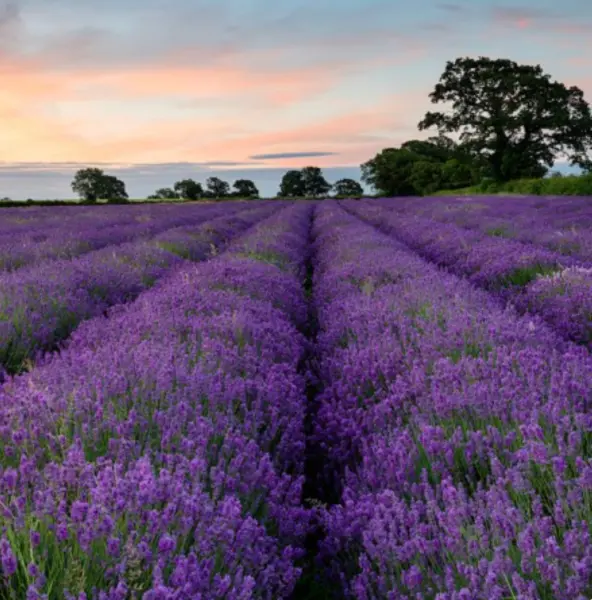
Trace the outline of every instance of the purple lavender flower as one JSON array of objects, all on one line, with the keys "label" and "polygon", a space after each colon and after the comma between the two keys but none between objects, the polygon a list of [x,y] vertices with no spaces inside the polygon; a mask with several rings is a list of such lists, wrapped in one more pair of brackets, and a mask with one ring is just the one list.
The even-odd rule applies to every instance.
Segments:
[{"label": "purple lavender flower", "polygon": [[[306,380],[300,370],[308,345],[300,329],[306,325],[307,308],[302,281],[313,205],[266,204],[219,223],[219,231],[209,233],[220,237],[228,249],[205,264],[185,264],[128,304],[80,324],[65,347],[22,376],[9,380],[0,390],[0,447],[13,447],[10,463],[20,465],[22,475],[0,488],[0,500],[12,508],[6,527],[28,546],[42,572],[30,594],[44,593],[49,580],[57,594],[126,599],[132,593],[147,597],[189,597],[282,598],[290,595],[299,577],[304,540],[309,528],[310,513],[301,506],[305,448]],[[49,573],[48,552],[72,556],[66,571]],[[14,446],[13,432],[25,432]]]}]

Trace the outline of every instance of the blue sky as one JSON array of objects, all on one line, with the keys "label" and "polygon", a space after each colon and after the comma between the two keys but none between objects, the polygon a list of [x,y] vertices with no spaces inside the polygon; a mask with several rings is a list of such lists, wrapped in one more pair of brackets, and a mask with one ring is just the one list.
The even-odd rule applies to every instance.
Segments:
[{"label": "blue sky", "polygon": [[430,105],[427,96],[448,61],[460,56],[484,55],[540,63],[555,78],[581,87],[592,98],[592,4],[587,0],[500,2],[477,0],[466,2],[371,0],[217,0],[28,0],[0,2],[0,68],[3,84],[0,94],[0,195],[21,198],[70,197],[69,182],[78,166],[98,164],[126,181],[130,195],[139,198],[184,176],[203,181],[212,174],[231,180],[245,176],[253,178],[264,194],[274,194],[284,170],[314,164],[322,167],[331,182],[344,175],[359,176],[359,165],[383,148],[430,133],[417,133],[416,125]]}]

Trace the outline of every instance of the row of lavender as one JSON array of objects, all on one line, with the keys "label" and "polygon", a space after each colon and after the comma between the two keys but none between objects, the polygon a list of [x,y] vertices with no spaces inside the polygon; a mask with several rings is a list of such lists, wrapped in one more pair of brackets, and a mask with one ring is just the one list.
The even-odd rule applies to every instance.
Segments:
[{"label": "row of lavender", "polygon": [[63,229],[66,223],[75,224],[83,228],[88,228],[94,224],[98,228],[106,227],[115,223],[126,223],[140,222],[144,220],[157,220],[171,214],[183,212],[188,208],[190,212],[200,207],[206,207],[208,204],[187,204],[181,205],[157,203],[141,205],[124,205],[68,206],[4,208],[1,213],[0,232],[0,238],[6,235],[19,234],[24,235],[33,232],[39,235],[47,234],[53,230]]},{"label": "row of lavender", "polygon": [[590,346],[592,342],[592,263],[585,263],[534,244],[489,236],[477,230],[468,230],[451,223],[443,223],[430,219],[400,212],[392,201],[381,200],[361,203],[347,201],[344,205],[347,209],[400,240],[432,262],[449,269],[456,274],[467,278],[473,283],[494,293],[504,301],[513,303],[522,311],[540,315],[562,335],[567,339]]},{"label": "row of lavender", "polygon": [[208,262],[183,268],[173,277],[107,316],[82,323],[63,351],[29,373],[8,381],[0,391],[0,504],[3,520],[0,544],[0,598],[193,599],[287,598],[300,574],[297,564],[308,525],[308,513],[300,507],[304,453],[305,382],[298,369],[307,347],[301,331],[307,320],[307,307],[302,286],[312,205],[292,205],[263,221],[230,246],[228,251]]},{"label": "row of lavender", "polygon": [[141,207],[114,206],[105,208],[105,212],[95,210],[77,213],[66,207],[56,207],[50,214],[46,214],[37,220],[26,219],[24,224],[3,223],[0,233],[0,271],[10,271],[30,265],[38,265],[48,260],[71,258],[112,245],[128,242],[152,236],[167,229],[184,225],[197,224],[201,221],[214,218],[239,209],[241,204],[234,203],[222,206],[214,204],[204,205]]},{"label": "row of lavender", "polygon": [[130,301],[173,269],[179,267],[188,259],[194,261],[202,260],[234,234],[243,231],[255,222],[277,210],[277,206],[264,204],[248,209],[238,204],[234,210],[225,209],[228,215],[204,222],[199,225],[174,228],[161,233],[152,238],[104,248],[70,260],[55,260],[13,272],[0,275],[0,366],[10,373],[15,373],[30,365],[40,352],[52,350],[76,328],[80,322],[104,312],[109,306]]},{"label": "row of lavender", "polygon": [[590,411],[592,360],[587,350],[567,343],[538,321],[521,317],[463,279],[439,270],[400,244],[331,203],[322,204],[315,222],[316,252],[314,286],[320,329],[318,344],[321,391],[315,431],[316,442],[326,457],[325,481],[338,488],[338,504],[320,511],[326,533],[319,561],[329,571],[343,598],[401,600],[501,600],[507,598],[562,600],[584,600],[592,596],[592,415]]},{"label": "row of lavender", "polygon": [[592,261],[592,236],[589,231],[592,224],[592,209],[589,198],[577,197],[480,197],[449,198],[435,197],[420,198],[404,198],[396,200],[397,211],[410,215],[426,216],[435,220],[454,223],[468,229],[475,229],[492,236],[509,238],[546,247],[554,251],[586,261]]}]

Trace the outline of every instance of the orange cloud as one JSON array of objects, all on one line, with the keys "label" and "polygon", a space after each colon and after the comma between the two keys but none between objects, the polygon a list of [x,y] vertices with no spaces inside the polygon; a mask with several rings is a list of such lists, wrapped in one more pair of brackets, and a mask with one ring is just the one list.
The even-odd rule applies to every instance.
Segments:
[{"label": "orange cloud", "polygon": [[[322,164],[349,164],[368,158],[369,153],[388,145],[400,143],[396,138],[395,131],[407,138],[411,134],[407,115],[421,106],[420,97],[412,95],[387,96],[364,110],[345,110],[327,119],[317,119],[303,125],[267,130],[265,122],[245,122],[245,114],[238,114],[234,120],[207,120],[188,117],[155,121],[149,125],[127,127],[123,121],[115,116],[112,124],[97,122],[95,134],[89,135],[83,121],[79,123],[53,117],[19,114],[15,109],[0,111],[0,122],[9,125],[0,128],[0,160],[9,161],[45,160],[50,161],[135,162],[203,161],[212,159],[241,160],[254,153],[308,150],[313,146],[316,150],[338,152],[337,156],[323,158]],[[108,129],[105,136],[99,135],[102,127]],[[298,159],[286,162],[297,164]],[[385,133],[393,137],[385,138]]]},{"label": "orange cloud", "polygon": [[71,78],[67,74],[47,72],[38,62],[0,56],[0,75],[3,84],[0,90],[0,99],[4,101],[12,100],[19,105],[22,101],[33,102],[38,98],[42,101],[62,98],[67,91]]},{"label": "orange cloud", "polygon": [[96,92],[102,95],[115,94],[121,98],[152,98],[183,97],[196,99],[201,98],[209,98],[213,99],[234,94],[255,93],[262,96],[273,95],[276,89],[297,89],[300,82],[304,81],[309,90],[311,82],[317,83],[317,78],[321,71],[318,69],[307,72],[279,74],[263,74],[236,69],[204,68],[176,68],[169,65],[149,68],[124,71],[115,71],[93,74],[84,90],[88,93]]},{"label": "orange cloud", "polygon": [[[282,114],[289,107],[330,90],[350,74],[413,60],[423,54],[424,49],[419,43],[393,58],[385,55],[361,57],[355,61],[326,58],[311,66],[279,70],[275,68],[247,68],[231,56],[215,66],[178,66],[169,63],[171,56],[143,67],[53,69],[40,58],[27,60],[0,55],[0,73],[4,83],[0,96],[0,161],[150,161],[226,159],[241,160],[248,155],[282,146],[296,149],[316,143],[345,146],[376,143],[372,136],[365,136],[364,132],[394,125],[393,108],[377,111],[373,108],[349,115],[345,106],[335,108],[336,116],[298,127],[294,125],[270,132],[270,116],[283,123]],[[268,53],[260,51],[257,57],[265,64]],[[352,44],[362,44],[362,39],[353,38]],[[191,102],[198,103],[193,111]],[[152,114],[152,102],[157,106]]]}]

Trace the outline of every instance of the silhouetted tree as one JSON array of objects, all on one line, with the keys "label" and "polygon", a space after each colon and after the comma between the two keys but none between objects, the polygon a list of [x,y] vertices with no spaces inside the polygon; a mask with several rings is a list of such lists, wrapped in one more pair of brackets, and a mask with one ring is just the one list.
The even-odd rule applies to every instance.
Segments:
[{"label": "silhouetted tree", "polygon": [[441,177],[442,185],[447,189],[457,189],[469,186],[479,181],[480,177],[479,165],[473,165],[455,158],[451,158],[441,165]]},{"label": "silhouetted tree", "polygon": [[372,159],[361,165],[363,181],[373,187],[377,192],[386,196],[412,196],[418,193],[410,179],[414,164],[423,158],[419,155],[408,150],[392,148],[388,148],[383,150]]},{"label": "silhouetted tree", "polygon": [[452,109],[445,112],[428,112],[419,124],[420,130],[436,127],[440,133],[459,132],[461,144],[466,152],[485,161],[492,177],[500,182],[521,177],[541,177],[553,165],[558,155],[567,155],[570,163],[586,169],[592,168],[592,163],[588,154],[592,147],[592,114],[581,89],[554,81],[539,66],[521,65],[508,59],[474,58],[459,58],[446,64],[445,70],[430,96],[432,103],[444,103]]},{"label": "silhouetted tree", "polygon": [[239,197],[246,198],[259,198],[259,191],[254,182],[250,180],[246,179],[239,179],[234,182],[233,187],[235,191],[235,195]]},{"label": "silhouetted tree", "polygon": [[196,200],[202,197],[204,192],[202,185],[192,179],[185,179],[180,181],[179,181],[174,184],[174,190],[178,197],[190,200]]},{"label": "silhouetted tree", "polygon": [[362,166],[362,179],[375,188],[378,192],[388,196],[411,195],[426,195],[441,189],[458,189],[480,181],[484,163],[477,157],[473,157],[454,141],[444,136],[439,136],[423,140],[411,140],[402,144],[400,148],[389,148],[384,150]]},{"label": "silhouetted tree", "polygon": [[101,182],[105,172],[98,168],[85,168],[77,171],[71,186],[73,191],[79,195],[81,199],[87,202],[96,202],[99,197],[101,189]]},{"label": "silhouetted tree", "polygon": [[77,171],[71,186],[74,192],[78,194],[84,201],[93,203],[100,199],[106,199],[115,202],[119,202],[127,200],[128,196],[125,188],[125,184],[115,176],[106,175],[101,169],[95,168],[88,168]]},{"label": "silhouetted tree", "polygon": [[357,197],[363,195],[363,189],[361,185],[356,181],[350,178],[344,178],[337,181],[333,186],[333,191],[336,196],[347,197]]},{"label": "silhouetted tree", "polygon": [[179,197],[177,193],[173,189],[169,188],[160,188],[153,194],[147,197],[150,199],[175,199]]},{"label": "silhouetted tree", "polygon": [[303,168],[301,171],[302,178],[304,185],[305,195],[311,197],[316,197],[328,194],[332,186],[327,182],[322,173],[322,171],[319,167],[309,166]]},{"label": "silhouetted tree", "polygon": [[114,176],[109,175],[105,175],[102,179],[100,197],[105,199],[110,203],[119,204],[128,202],[128,195],[126,191],[124,182]]},{"label": "silhouetted tree", "polygon": [[228,196],[230,193],[230,186],[227,182],[220,179],[216,177],[211,177],[207,179],[206,184],[208,190],[213,198],[222,198]]},{"label": "silhouetted tree", "polygon": [[302,172],[297,170],[290,170],[284,174],[281,181],[278,196],[283,197],[303,197],[306,193],[305,183],[303,179]]}]

